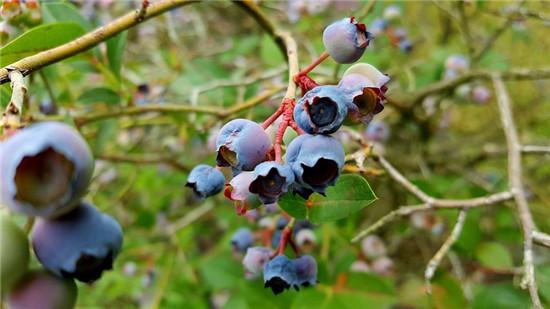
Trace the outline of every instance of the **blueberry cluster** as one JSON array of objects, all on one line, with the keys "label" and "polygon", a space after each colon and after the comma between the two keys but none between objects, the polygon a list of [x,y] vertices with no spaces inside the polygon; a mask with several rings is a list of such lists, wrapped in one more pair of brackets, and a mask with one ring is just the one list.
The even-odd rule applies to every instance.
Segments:
[{"label": "blueberry cluster", "polygon": [[[223,190],[226,197],[235,203],[238,214],[245,215],[259,203],[272,208],[282,195],[288,192],[299,195],[307,200],[314,193],[325,195],[326,189],[336,183],[344,167],[345,155],[341,142],[332,136],[345,122],[369,124],[375,115],[383,110],[387,84],[390,78],[368,63],[358,63],[348,68],[337,85],[319,85],[306,75],[309,71],[303,71],[294,76],[294,80],[304,94],[297,102],[292,98],[285,98],[279,109],[262,124],[246,119],[234,119],[222,126],[215,142],[216,156],[216,167],[200,164],[191,170],[185,186],[192,189],[195,196],[200,199],[218,194]],[[289,225],[273,235],[273,239],[263,247],[252,247],[254,239],[250,231],[244,228],[237,231],[232,240],[234,252],[246,253],[244,260],[247,276],[253,277],[263,270],[265,287],[270,287],[276,295],[292,286],[296,288],[315,284],[317,271],[316,263],[313,257],[295,252],[298,258],[290,259],[284,255],[286,243],[293,243],[292,222]],[[351,17],[334,22],[324,30],[323,37],[326,53],[313,66],[318,64],[329,56],[339,63],[354,63],[361,57],[369,44],[371,37],[365,26]],[[300,134],[287,145],[284,160],[282,153],[283,136],[288,126]],[[283,118],[273,143],[265,130],[279,118]],[[232,176],[224,190],[224,167]]]},{"label": "blueberry cluster", "polygon": [[22,129],[0,144],[0,166],[1,174],[0,203],[15,212],[35,218],[31,234],[31,243],[38,260],[47,271],[28,271],[29,256],[27,236],[5,216],[1,218],[2,237],[0,254],[2,286],[2,293],[8,293],[8,308],[72,308],[76,300],[76,287],[73,279],[88,283],[98,280],[104,271],[112,269],[113,262],[119,253],[122,245],[123,237],[121,228],[116,220],[82,199],[86,193],[92,177],[94,162],[89,146],[76,130],[66,124],[54,122],[43,122]]},{"label": "blueberry cluster", "polygon": [[[455,92],[458,97],[463,99],[472,101],[481,104],[487,103],[491,98],[491,92],[487,87],[481,84],[473,83],[465,83],[456,88]],[[443,80],[452,80],[466,73],[470,68],[470,62],[469,58],[461,54],[452,54],[446,58],[444,65],[444,69],[442,77]]]}]

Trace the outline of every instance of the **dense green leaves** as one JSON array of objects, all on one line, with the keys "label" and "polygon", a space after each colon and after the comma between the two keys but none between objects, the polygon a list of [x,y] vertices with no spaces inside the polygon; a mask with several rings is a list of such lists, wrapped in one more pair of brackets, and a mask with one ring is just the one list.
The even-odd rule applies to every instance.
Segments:
[{"label": "dense green leaves", "polygon": [[308,219],[314,223],[319,223],[343,219],[369,205],[377,199],[369,184],[363,177],[352,174],[347,174],[341,176],[336,185],[327,189],[326,196],[314,193],[307,201],[299,196],[291,193],[287,193],[279,200],[279,206],[292,216],[299,219]]},{"label": "dense green leaves", "polygon": [[[73,22],[61,22],[42,25],[31,29],[4,46],[0,50],[0,66],[5,66],[27,56],[33,55],[41,51],[52,48],[65,43],[85,33],[81,26]],[[43,39],[47,36],[47,40]]]}]

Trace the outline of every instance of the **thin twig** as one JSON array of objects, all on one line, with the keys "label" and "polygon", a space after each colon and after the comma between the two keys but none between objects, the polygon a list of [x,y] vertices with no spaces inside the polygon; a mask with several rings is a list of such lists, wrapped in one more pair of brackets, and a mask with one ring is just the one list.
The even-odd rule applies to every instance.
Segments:
[{"label": "thin twig", "polygon": [[472,56],[474,53],[474,45],[473,38],[471,34],[469,23],[469,20],[466,14],[464,6],[465,5],[464,1],[457,1],[456,4],[457,6],[459,23],[464,42],[467,46],[469,55]]},{"label": "thin twig", "polygon": [[535,242],[540,245],[546,246],[546,247],[550,248],[550,235],[548,234],[537,231],[533,231],[532,233],[532,237]]},{"label": "thin twig", "polygon": [[[282,87],[278,87],[264,92],[242,103],[226,109],[215,106],[196,106],[181,104],[151,104],[127,107],[107,111],[95,112],[84,114],[74,117],[74,120],[77,126],[82,126],[96,121],[123,116],[135,115],[153,112],[166,113],[200,113],[213,115],[222,118],[228,117],[236,113],[259,104],[281,91]],[[45,119],[49,119],[47,116]]]},{"label": "thin twig", "polygon": [[472,62],[475,63],[479,61],[490,49],[492,46],[496,41],[510,26],[513,22],[513,20],[512,19],[508,19],[502,23],[493,33],[489,38],[487,38],[484,44],[472,57]]},{"label": "thin twig", "polygon": [[530,145],[524,145],[522,146],[521,147],[521,151],[524,153],[535,153],[550,154],[550,146],[546,146]]},{"label": "thin twig", "polygon": [[462,209],[459,213],[456,223],[452,231],[448,237],[440,248],[429,262],[426,268],[425,273],[425,277],[426,289],[429,294],[431,294],[431,280],[435,272],[441,261],[446,255],[451,247],[458,239],[462,231],[465,222],[466,216],[466,210]]},{"label": "thin twig", "polygon": [[5,68],[0,69],[0,84],[7,82],[9,79],[8,75],[9,71],[7,68],[20,71],[25,76],[36,70],[48,65],[55,63],[85,51],[114,36],[146,20],[170,10],[181,6],[197,2],[188,0],[159,0],[151,4],[141,18],[139,18],[140,11],[133,11],[123,16],[116,19],[111,22],[69,42],[64,44],[21,59],[9,65]]},{"label": "thin twig", "polygon": [[535,308],[543,308],[538,294],[537,284],[534,275],[533,252],[533,244],[532,233],[536,230],[528,204],[522,180],[521,151],[521,147],[515,125],[512,116],[510,97],[500,75],[494,74],[492,77],[494,85],[502,124],[505,136],[508,153],[508,181],[516,203],[522,229],[523,233],[523,259],[524,275],[522,281],[522,288],[528,288],[531,299]]},{"label": "thin twig", "polygon": [[24,82],[23,74],[17,70],[9,71],[8,77],[11,82],[12,94],[9,102],[3,114],[2,121],[2,126],[4,130],[8,130],[19,127],[20,125],[24,101],[27,88]]}]

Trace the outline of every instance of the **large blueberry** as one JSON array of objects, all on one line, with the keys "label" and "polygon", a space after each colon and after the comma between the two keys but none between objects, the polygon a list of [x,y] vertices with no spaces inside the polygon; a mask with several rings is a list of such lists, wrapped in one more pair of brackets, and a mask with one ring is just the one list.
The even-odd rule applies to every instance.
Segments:
[{"label": "large blueberry", "polygon": [[265,264],[268,262],[273,251],[272,249],[265,247],[249,247],[242,261],[245,271],[245,277],[248,279],[252,279],[257,278],[260,274]]},{"label": "large blueberry", "polygon": [[0,295],[6,291],[27,271],[30,258],[28,240],[26,234],[14,223],[5,215],[0,215]]},{"label": "large blueberry", "polygon": [[310,134],[329,134],[335,132],[342,124],[347,114],[347,106],[346,102],[348,98],[345,93],[341,88],[334,86],[327,85],[316,87],[305,94],[297,103],[293,111],[294,118],[298,125],[306,132]]},{"label": "large blueberry", "polygon": [[278,200],[279,196],[286,192],[290,186],[291,186],[295,179],[293,171],[290,165],[278,163],[274,161],[268,161],[257,165],[254,171],[254,177],[249,188],[250,192],[258,195],[263,204],[270,204],[274,203]]},{"label": "large blueberry", "polygon": [[339,20],[326,27],[323,33],[323,42],[326,50],[334,60],[340,63],[352,63],[358,60],[363,54],[371,38],[371,34],[367,32],[364,24],[359,23],[352,17]]},{"label": "large blueberry", "polygon": [[264,161],[271,146],[271,141],[268,136],[260,125],[252,121],[245,119],[236,119],[229,122],[222,127],[216,141],[217,158],[216,158],[218,166],[230,166],[236,169],[241,170],[249,171],[253,170],[256,165]]},{"label": "large blueberry", "polygon": [[345,156],[342,144],[336,139],[330,136],[322,135],[311,135],[305,134],[296,138],[289,144],[286,154],[286,162],[291,165],[299,186],[295,189],[306,198],[312,191],[324,194],[326,187],[330,185],[334,185],[339,176],[344,165]]},{"label": "large blueberry", "polygon": [[276,295],[293,286],[297,287],[296,286],[297,279],[296,274],[296,269],[294,263],[287,257],[283,255],[279,255],[264,265],[263,271],[264,285],[265,288],[271,288],[274,294]]},{"label": "large blueberry", "polygon": [[52,218],[68,212],[75,207],[80,199],[85,194],[93,173],[94,164],[91,151],[82,136],[74,129],[66,124],[55,122],[44,122],[32,125],[20,131],[4,142],[0,150],[0,167],[1,173],[0,202],[13,210],[27,215]]},{"label": "large blueberry", "polygon": [[231,244],[234,250],[240,252],[245,253],[249,247],[251,247],[254,243],[254,237],[251,231],[247,228],[239,228],[233,235],[231,239]]},{"label": "large blueberry", "polygon": [[361,122],[368,124],[372,119],[374,115],[380,113],[384,107],[383,103],[387,89],[386,84],[389,82],[390,78],[371,65],[366,63],[360,63],[352,66],[345,72],[338,85],[346,94],[348,98],[348,118],[352,121],[357,123]]},{"label": "large blueberry", "polygon": [[46,271],[45,270],[28,272],[17,284],[12,291],[8,294],[7,301],[8,308],[13,309],[71,309],[75,307],[78,291],[75,282],[71,279],[58,277]]},{"label": "large blueberry", "polygon": [[36,221],[32,230],[32,244],[37,257],[44,267],[57,275],[76,279],[83,282],[92,282],[101,277],[103,271],[112,269],[113,262],[121,249],[123,238],[121,227],[115,219],[108,215],[101,212],[90,204],[82,202],[78,207],[66,215],[52,220],[40,219]]},{"label": "large blueberry", "polygon": [[312,256],[308,255],[304,255],[291,261],[294,265],[296,272],[296,280],[295,284],[300,285],[306,287],[315,285],[317,282],[317,264],[315,260]]},{"label": "large blueberry", "polygon": [[197,198],[202,199],[217,194],[222,191],[225,183],[225,178],[222,172],[215,168],[205,164],[200,164],[192,169],[188,177],[187,182],[185,186],[191,188],[194,194]]}]

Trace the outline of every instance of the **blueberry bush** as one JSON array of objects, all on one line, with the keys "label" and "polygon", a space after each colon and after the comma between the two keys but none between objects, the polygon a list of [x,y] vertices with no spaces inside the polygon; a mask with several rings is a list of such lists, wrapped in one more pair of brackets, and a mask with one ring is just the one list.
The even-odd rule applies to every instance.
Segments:
[{"label": "blueberry bush", "polygon": [[491,2],[476,0],[413,2],[306,0],[270,1],[107,0],[75,1],[3,0],[0,7],[0,102],[2,110],[0,144],[0,308],[313,308],[544,308],[550,306],[550,192],[547,185],[550,178],[549,49],[550,6],[544,2]]}]

